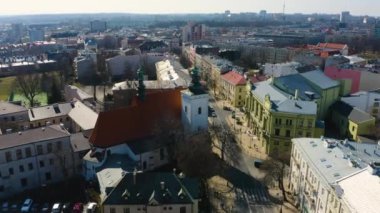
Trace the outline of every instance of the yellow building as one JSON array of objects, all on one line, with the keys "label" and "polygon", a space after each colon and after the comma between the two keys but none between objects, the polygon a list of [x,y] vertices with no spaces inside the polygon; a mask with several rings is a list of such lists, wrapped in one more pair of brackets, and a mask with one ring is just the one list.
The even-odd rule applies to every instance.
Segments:
[{"label": "yellow building", "polygon": [[358,136],[369,136],[373,135],[375,126],[376,119],[371,115],[359,109],[341,101],[337,101],[332,107],[332,121],[339,131],[340,137],[346,137],[353,140],[358,141]]},{"label": "yellow building", "polygon": [[244,106],[246,93],[246,81],[244,77],[240,74],[234,71],[231,71],[221,76],[220,85],[220,91],[224,98],[228,100],[234,107],[240,107]]},{"label": "yellow building", "polygon": [[247,86],[249,92],[247,96],[245,105],[248,124],[253,130],[253,132],[261,142],[262,148],[265,148],[267,154],[272,155],[276,155],[280,153],[288,153],[291,149],[291,139],[299,137],[320,137],[324,132],[323,122],[320,122],[322,125],[318,127],[317,116],[317,104],[312,101],[303,101],[298,99],[297,94],[293,97],[290,97],[272,85],[272,80],[268,80]]}]

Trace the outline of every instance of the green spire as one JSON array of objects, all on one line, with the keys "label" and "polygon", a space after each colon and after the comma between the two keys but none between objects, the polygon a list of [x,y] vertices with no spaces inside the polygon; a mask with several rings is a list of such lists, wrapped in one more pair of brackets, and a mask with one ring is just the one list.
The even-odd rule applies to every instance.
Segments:
[{"label": "green spire", "polygon": [[138,76],[138,95],[137,93],[138,98],[142,101],[144,101],[145,97],[145,93],[144,76],[144,68],[142,67],[140,67],[137,72]]},{"label": "green spire", "polygon": [[200,83],[199,69],[196,67],[194,68],[193,68],[191,72],[192,80],[190,87],[189,86],[190,91],[196,94],[199,94],[204,93],[204,92]]}]

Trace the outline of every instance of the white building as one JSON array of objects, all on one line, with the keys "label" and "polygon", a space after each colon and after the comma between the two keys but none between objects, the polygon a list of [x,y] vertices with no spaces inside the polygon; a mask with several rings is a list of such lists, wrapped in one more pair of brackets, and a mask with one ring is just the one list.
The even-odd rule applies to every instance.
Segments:
[{"label": "white building", "polygon": [[369,92],[365,91],[359,91],[361,92],[354,93],[347,97],[342,97],[341,100],[342,101],[367,113],[373,116],[378,120],[380,119],[380,92],[378,91],[373,91]]},{"label": "white building", "polygon": [[264,66],[264,75],[268,76],[277,77],[284,76],[292,74],[297,74],[298,72],[296,69],[300,64],[296,62],[288,62],[290,63],[286,63],[272,64],[266,63]]},{"label": "white building", "polygon": [[75,175],[75,166],[73,160],[73,153],[70,142],[70,135],[61,125],[52,125],[46,127],[38,128],[16,133],[6,134],[0,136],[0,172],[1,176],[0,183],[0,198],[6,198],[26,190],[40,187],[43,185],[61,181]]},{"label": "white building", "polygon": [[192,92],[190,88],[182,91],[182,122],[184,125],[186,132],[195,132],[208,129],[208,105],[209,97],[207,93],[200,93],[200,94]]},{"label": "white building", "polygon": [[[374,162],[380,162],[380,153],[378,144],[369,144],[344,141],[339,141],[334,139],[316,138],[297,138],[292,140],[292,151],[290,164],[291,168],[290,173],[290,189],[295,197],[301,211],[304,212],[322,212],[331,213],[335,212],[339,213],[352,212],[368,212],[363,209],[356,208],[356,211],[351,211],[353,205],[357,205],[348,199],[344,200],[344,196],[352,196],[352,192],[347,192],[340,190],[337,186],[342,179],[345,184],[345,179],[350,176],[356,174]],[[360,194],[364,193],[373,194],[366,188],[358,188],[355,193]],[[370,209],[379,205],[371,202],[372,198],[368,204],[376,206],[366,206]],[[373,187],[379,187],[378,181]],[[340,187],[347,187],[343,185]]]}]

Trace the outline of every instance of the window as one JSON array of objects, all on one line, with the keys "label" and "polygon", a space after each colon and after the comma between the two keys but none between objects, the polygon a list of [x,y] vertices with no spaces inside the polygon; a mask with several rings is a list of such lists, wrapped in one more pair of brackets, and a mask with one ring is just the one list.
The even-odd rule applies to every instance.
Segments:
[{"label": "window", "polygon": [[25,150],[25,154],[27,158],[30,157],[31,157],[31,148],[29,147],[28,146]]},{"label": "window", "polygon": [[60,117],[60,123],[64,122],[63,121],[62,117],[61,119]]},{"label": "window", "polygon": [[298,131],[297,135],[300,137],[304,136],[303,135],[302,131]]},{"label": "window", "polygon": [[57,151],[60,151],[62,148],[62,141],[58,141],[56,144]]},{"label": "window", "polygon": [[[242,88],[239,88],[239,92],[242,92]],[[239,95],[239,97],[240,97],[240,96]]]},{"label": "window", "polygon": [[13,175],[14,173],[14,172],[13,168],[9,168],[8,171],[9,169],[9,175]]},{"label": "window", "polygon": [[180,213],[186,213],[186,207],[182,206],[181,208],[180,206]]},{"label": "window", "polygon": [[303,120],[299,120],[298,125],[299,127],[303,127]]},{"label": "window", "polygon": [[28,164],[28,169],[31,170],[33,170],[33,164],[31,163]]},{"label": "window", "polygon": [[292,120],[291,119],[287,119],[286,121],[286,125],[289,126],[293,125],[292,124]]},{"label": "window", "polygon": [[8,162],[12,161],[12,156],[10,151],[8,151],[5,153],[6,161]]},{"label": "window", "polygon": [[52,145],[53,144],[49,143],[47,145],[47,152],[50,153],[52,152]]},{"label": "window", "polygon": [[274,145],[279,145],[279,141],[274,141]]},{"label": "window", "polygon": [[24,166],[22,165],[19,166],[19,171],[22,172],[24,172]]},{"label": "window", "polygon": [[51,179],[51,174],[52,173],[49,172],[45,173],[45,177],[46,181],[50,181]]},{"label": "window", "polygon": [[379,107],[380,106],[380,102],[374,102],[374,107]]},{"label": "window", "polygon": [[312,126],[313,121],[312,120],[308,120],[308,127],[311,128]]},{"label": "window", "polygon": [[37,153],[38,155],[42,155],[43,153],[43,149],[42,145],[37,145]]},{"label": "window", "polygon": [[275,119],[275,124],[277,125],[281,125],[282,120],[278,118]]},{"label": "window", "polygon": [[54,165],[54,159],[52,157],[50,160],[49,158],[49,163],[50,165]]},{"label": "window", "polygon": [[39,164],[41,168],[45,166],[44,161],[42,159],[39,163]]},{"label": "window", "polygon": [[280,129],[275,129],[275,135],[278,136],[280,135]]},{"label": "window", "polygon": [[66,117],[66,121],[69,121],[69,117]]},{"label": "window", "polygon": [[200,106],[198,109],[198,114],[201,114],[202,112],[202,108]]},{"label": "window", "polygon": [[112,207],[110,209],[110,213],[116,213],[116,209]]},{"label": "window", "polygon": [[163,148],[160,148],[160,160],[164,160],[165,156],[164,150],[165,151]]},{"label": "window", "polygon": [[169,210],[172,210],[172,208],[173,207],[169,206]]},{"label": "window", "polygon": [[124,208],[123,211],[123,213],[130,213],[130,208]]},{"label": "window", "polygon": [[311,137],[311,132],[307,132],[306,135],[306,137]]},{"label": "window", "polygon": [[239,95],[239,101],[241,99],[241,95]]},{"label": "window", "polygon": [[0,185],[0,192],[3,192],[4,190],[4,186],[2,185]]},{"label": "window", "polygon": [[290,137],[291,130],[290,132],[290,130],[286,130],[286,137]]},{"label": "window", "polygon": [[11,118],[12,121],[15,121],[15,117],[13,115]]},{"label": "window", "polygon": [[377,114],[378,113],[378,109],[373,109],[372,112],[373,114]]},{"label": "window", "polygon": [[288,147],[290,144],[290,142],[284,142],[284,145]]},{"label": "window", "polygon": [[17,160],[23,159],[22,158],[22,150],[21,149],[17,149],[16,152],[16,156]]},{"label": "window", "polygon": [[187,113],[187,106],[185,106],[184,111],[185,109],[185,113]]}]

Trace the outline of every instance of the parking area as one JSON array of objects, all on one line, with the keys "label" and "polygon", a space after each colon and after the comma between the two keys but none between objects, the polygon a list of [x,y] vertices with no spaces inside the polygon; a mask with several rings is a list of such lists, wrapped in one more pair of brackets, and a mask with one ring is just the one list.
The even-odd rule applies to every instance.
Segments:
[{"label": "parking area", "polygon": [[1,200],[0,212],[37,212],[41,213],[48,212],[68,212],[72,213],[93,212],[98,212],[97,203],[99,200],[97,190],[93,186],[97,184],[90,184],[81,179],[72,179],[64,182],[43,186],[38,189],[32,190],[28,190],[23,193],[6,200]]}]

